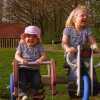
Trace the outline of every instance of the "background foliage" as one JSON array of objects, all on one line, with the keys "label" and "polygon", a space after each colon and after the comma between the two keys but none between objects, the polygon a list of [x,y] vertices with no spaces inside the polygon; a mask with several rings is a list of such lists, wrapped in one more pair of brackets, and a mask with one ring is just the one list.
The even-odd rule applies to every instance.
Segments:
[{"label": "background foliage", "polygon": [[[61,35],[63,29],[65,25],[65,21],[69,14],[71,10],[77,6],[79,4],[83,4],[87,5],[90,9],[91,13],[91,19],[90,17],[91,23],[91,27],[92,25],[94,29],[92,30],[98,30],[99,33],[100,31],[100,8],[99,10],[100,4],[100,0],[1,0],[0,3],[0,22],[3,23],[21,23],[25,25],[36,25],[40,27],[41,27],[42,31],[43,40],[46,44],[46,42],[51,42],[53,40],[57,42],[59,42]],[[94,31],[95,34],[99,34],[98,33]]]}]

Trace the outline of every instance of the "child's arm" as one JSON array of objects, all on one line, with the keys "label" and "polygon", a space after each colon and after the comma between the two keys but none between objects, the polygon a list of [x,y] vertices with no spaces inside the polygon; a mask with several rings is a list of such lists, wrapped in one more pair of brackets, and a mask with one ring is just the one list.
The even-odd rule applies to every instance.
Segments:
[{"label": "child's arm", "polygon": [[21,57],[21,53],[18,49],[15,54],[15,58],[17,61],[23,63],[21,64],[26,64],[27,62],[28,61],[24,59]]},{"label": "child's arm", "polygon": [[41,57],[36,60],[35,63],[43,63],[41,62],[47,59],[47,55],[45,51],[41,53]]},{"label": "child's arm", "polygon": [[68,36],[64,35],[63,34],[62,41],[62,46],[66,53],[67,52],[73,53],[77,52],[77,49],[73,47],[69,47],[69,40]]},{"label": "child's arm", "polygon": [[96,40],[93,36],[89,36],[89,40],[91,47],[93,50],[97,50],[98,48],[96,41]]}]

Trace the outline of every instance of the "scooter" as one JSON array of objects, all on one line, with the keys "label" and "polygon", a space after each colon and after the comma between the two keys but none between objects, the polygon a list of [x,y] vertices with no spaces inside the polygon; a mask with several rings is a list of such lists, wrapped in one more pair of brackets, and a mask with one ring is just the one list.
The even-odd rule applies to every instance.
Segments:
[{"label": "scooter", "polygon": [[[84,70],[82,74],[82,67],[84,67],[84,65],[82,65],[81,60],[81,53],[80,44],[79,46],[78,44],[77,49],[78,53],[77,51],[76,63],[72,63],[70,60],[70,55],[72,54],[68,53],[67,54],[66,60],[69,66],[73,66],[74,68],[75,69],[71,68],[70,69],[68,77],[69,80],[68,85],[68,92],[70,97],[78,97],[80,98],[81,96],[81,100],[89,100],[89,96],[92,95],[93,97],[94,93],[94,81],[93,76],[94,78],[93,73],[94,75],[93,60],[93,51],[94,50],[90,49],[89,57],[90,55],[90,60],[89,69],[85,71]],[[72,74],[74,75],[75,72],[76,76],[76,80],[71,79],[69,78],[73,75]]]}]

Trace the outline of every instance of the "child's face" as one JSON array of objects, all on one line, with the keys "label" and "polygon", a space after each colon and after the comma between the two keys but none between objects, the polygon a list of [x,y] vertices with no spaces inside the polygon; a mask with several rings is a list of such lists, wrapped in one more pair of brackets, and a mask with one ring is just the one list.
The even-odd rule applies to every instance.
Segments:
[{"label": "child's face", "polygon": [[36,44],[38,41],[38,39],[36,35],[27,35],[25,39],[25,41],[28,46],[32,46]]},{"label": "child's face", "polygon": [[81,27],[85,27],[83,26],[87,25],[88,18],[88,14],[87,11],[82,11],[81,10],[77,11],[77,12],[74,18],[76,19],[74,19],[75,21],[74,20],[75,24]]}]

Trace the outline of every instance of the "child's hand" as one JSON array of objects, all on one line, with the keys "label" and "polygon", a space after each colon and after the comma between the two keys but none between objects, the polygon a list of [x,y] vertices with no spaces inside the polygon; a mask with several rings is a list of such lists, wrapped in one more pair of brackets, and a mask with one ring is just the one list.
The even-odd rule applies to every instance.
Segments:
[{"label": "child's hand", "polygon": [[69,47],[71,48],[66,48],[66,52],[75,53],[77,52],[77,49],[73,47]]},{"label": "child's hand", "polygon": [[91,49],[95,50],[93,51],[98,50],[98,47],[96,43],[95,43],[91,45]]},{"label": "child's hand", "polygon": [[29,62],[25,59],[22,59],[21,62],[21,64],[27,64]]},{"label": "child's hand", "polygon": [[34,62],[37,64],[41,64],[42,62],[42,60],[40,59],[38,59]]}]

